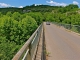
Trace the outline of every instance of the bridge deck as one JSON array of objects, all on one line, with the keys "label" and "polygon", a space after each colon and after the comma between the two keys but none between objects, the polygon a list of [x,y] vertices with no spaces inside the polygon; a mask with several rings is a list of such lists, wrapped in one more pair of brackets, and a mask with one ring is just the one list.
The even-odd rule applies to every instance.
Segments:
[{"label": "bridge deck", "polygon": [[45,22],[44,24],[45,30],[45,35],[46,47],[48,56],[48,60],[80,60],[80,36],[76,34],[69,31],[67,31],[63,28],[60,28],[54,25],[55,24],[48,25],[47,26]]}]

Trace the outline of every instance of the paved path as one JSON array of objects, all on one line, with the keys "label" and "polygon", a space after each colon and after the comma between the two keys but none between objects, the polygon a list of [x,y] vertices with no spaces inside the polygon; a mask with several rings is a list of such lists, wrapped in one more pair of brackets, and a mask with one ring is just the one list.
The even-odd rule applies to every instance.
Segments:
[{"label": "paved path", "polygon": [[45,22],[44,24],[45,30],[45,39],[47,52],[50,53],[48,59],[49,60],[80,60],[80,36],[77,35],[77,34],[67,31],[63,28],[60,28],[54,25],[55,24],[48,25],[47,26]]}]

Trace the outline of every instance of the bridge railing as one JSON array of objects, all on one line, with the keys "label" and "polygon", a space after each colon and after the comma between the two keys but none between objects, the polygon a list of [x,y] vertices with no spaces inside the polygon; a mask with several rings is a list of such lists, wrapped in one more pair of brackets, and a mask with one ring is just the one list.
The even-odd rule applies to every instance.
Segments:
[{"label": "bridge railing", "polygon": [[67,29],[71,30],[75,32],[80,33],[80,26],[78,25],[67,24],[59,23],[53,23],[59,26],[61,26]]},{"label": "bridge railing", "polygon": [[12,60],[34,60],[37,49],[37,46],[39,42],[39,38],[41,33],[42,27],[42,23],[32,35],[26,42],[22,47],[13,58]]}]

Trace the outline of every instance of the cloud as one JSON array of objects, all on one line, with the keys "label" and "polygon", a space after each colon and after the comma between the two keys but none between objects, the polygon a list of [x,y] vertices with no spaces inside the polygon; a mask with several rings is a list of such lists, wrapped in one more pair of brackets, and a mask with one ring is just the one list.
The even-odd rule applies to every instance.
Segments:
[{"label": "cloud", "polygon": [[[16,7],[9,4],[4,3],[0,3],[0,7],[2,8],[7,7]],[[18,8],[23,8],[23,6],[19,6]]]},{"label": "cloud", "polygon": [[12,6],[10,7],[14,7],[16,6]]},{"label": "cloud", "polygon": [[52,5],[59,6],[66,6],[68,4],[64,3],[60,3],[53,1],[48,2],[50,1],[45,1],[48,3]]},{"label": "cloud", "polygon": [[0,3],[0,7],[10,7],[11,5],[4,3]]},{"label": "cloud", "polygon": [[[51,5],[58,6],[67,6],[69,4],[63,3],[59,3],[51,0],[49,1],[45,1]],[[80,4],[76,1],[73,1],[72,5],[73,4],[79,5]]]},{"label": "cloud", "polygon": [[19,6],[19,8],[23,8],[23,6]]},{"label": "cloud", "polygon": [[35,6],[39,5],[43,5],[41,4],[35,4]]},{"label": "cloud", "polygon": [[73,1],[73,4],[79,5],[80,4],[76,1]]}]

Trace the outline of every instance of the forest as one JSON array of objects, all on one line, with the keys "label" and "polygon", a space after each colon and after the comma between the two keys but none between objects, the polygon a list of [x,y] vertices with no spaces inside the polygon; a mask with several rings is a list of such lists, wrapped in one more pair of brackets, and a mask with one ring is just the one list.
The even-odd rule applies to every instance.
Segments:
[{"label": "forest", "polygon": [[71,4],[65,7],[59,6],[53,6],[45,5],[41,5],[35,6],[34,4],[30,6],[26,6],[23,8],[14,8],[10,7],[6,8],[0,8],[0,60],[11,60],[13,57],[19,50],[28,39],[37,28],[42,22],[47,21],[60,23],[69,24],[76,25],[80,25],[80,10],[78,6],[79,5],[75,5]]}]

